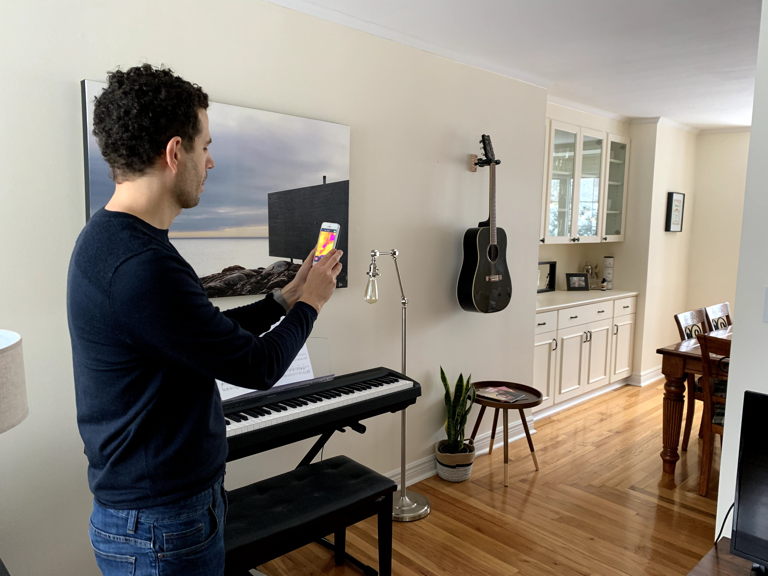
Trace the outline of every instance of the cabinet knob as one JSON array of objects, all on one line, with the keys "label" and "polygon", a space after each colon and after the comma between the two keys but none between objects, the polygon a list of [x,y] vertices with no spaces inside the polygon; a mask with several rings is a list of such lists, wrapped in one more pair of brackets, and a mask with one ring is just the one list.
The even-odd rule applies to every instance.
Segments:
[{"label": "cabinet knob", "polygon": [[603,236],[602,239],[603,242],[607,242],[608,240],[607,236]]},{"label": "cabinet knob", "polygon": [[570,316],[569,319],[574,320],[572,319],[577,319],[578,317],[578,315],[573,315],[575,316]]},{"label": "cabinet knob", "polygon": [[596,312],[599,314],[605,313],[605,310],[603,309],[599,310]]},{"label": "cabinet knob", "polygon": [[548,323],[544,322],[541,322],[537,323],[537,326],[544,326]]},{"label": "cabinet knob", "polygon": [[545,238],[543,237],[539,239],[539,242],[542,244],[546,243],[545,242]]}]

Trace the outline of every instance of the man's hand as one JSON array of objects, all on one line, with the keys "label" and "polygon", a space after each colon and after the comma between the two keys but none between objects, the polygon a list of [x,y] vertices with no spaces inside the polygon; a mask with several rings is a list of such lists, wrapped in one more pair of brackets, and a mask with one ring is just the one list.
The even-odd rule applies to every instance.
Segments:
[{"label": "man's hand", "polygon": [[301,295],[298,299],[312,306],[319,312],[324,304],[330,299],[336,286],[336,279],[342,268],[340,260],[343,254],[342,250],[334,249],[313,266],[312,261],[313,252],[306,260],[297,274],[297,279],[309,261],[309,266]]},{"label": "man's hand", "polygon": [[296,301],[300,300],[309,272],[312,267],[312,262],[315,252],[314,248],[305,260],[293,279],[285,286],[281,290],[282,295],[288,305],[288,309],[292,308]]}]

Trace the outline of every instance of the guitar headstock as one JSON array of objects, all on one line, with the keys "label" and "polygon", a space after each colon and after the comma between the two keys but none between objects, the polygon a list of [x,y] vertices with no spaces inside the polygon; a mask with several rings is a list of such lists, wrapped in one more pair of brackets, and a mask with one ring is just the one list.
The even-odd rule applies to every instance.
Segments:
[{"label": "guitar headstock", "polygon": [[500,164],[500,160],[496,159],[493,148],[490,135],[482,134],[480,143],[482,144],[485,158],[478,159],[477,164],[479,166],[487,166],[492,164],[496,165]]}]

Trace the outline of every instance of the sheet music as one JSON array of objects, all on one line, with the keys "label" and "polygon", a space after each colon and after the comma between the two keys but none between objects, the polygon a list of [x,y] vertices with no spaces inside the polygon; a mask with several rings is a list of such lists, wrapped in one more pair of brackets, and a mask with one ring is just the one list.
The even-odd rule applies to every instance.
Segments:
[{"label": "sheet music", "polygon": [[[276,382],[273,389],[283,385],[313,379],[314,375],[309,355],[306,344],[301,349],[296,357],[282,378]],[[239,387],[216,379],[216,381],[222,400],[225,401],[246,394],[254,392],[254,389]]]}]

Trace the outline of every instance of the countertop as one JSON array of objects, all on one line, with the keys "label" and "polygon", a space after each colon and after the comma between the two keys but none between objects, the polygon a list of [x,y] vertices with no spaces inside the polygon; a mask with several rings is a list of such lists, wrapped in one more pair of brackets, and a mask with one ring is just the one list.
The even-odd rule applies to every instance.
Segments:
[{"label": "countertop", "polygon": [[626,297],[637,296],[638,291],[610,290],[590,290],[588,291],[556,291],[540,293],[537,294],[537,312],[544,312],[556,310],[576,305],[597,303]]}]

